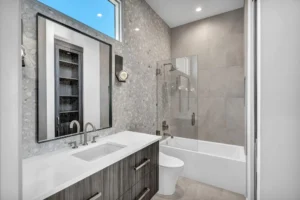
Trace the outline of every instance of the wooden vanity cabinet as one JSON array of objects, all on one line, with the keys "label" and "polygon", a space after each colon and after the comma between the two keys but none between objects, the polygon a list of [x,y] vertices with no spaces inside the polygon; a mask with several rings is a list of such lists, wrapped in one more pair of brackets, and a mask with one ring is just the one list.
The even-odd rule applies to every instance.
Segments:
[{"label": "wooden vanity cabinet", "polygon": [[46,199],[49,200],[149,200],[157,193],[158,189],[159,168],[158,164],[159,152],[159,142],[157,142],[141,150],[106,168],[63,190]]},{"label": "wooden vanity cabinet", "polygon": [[46,199],[53,200],[88,200],[97,195],[101,197],[93,199],[94,200],[102,200],[101,196],[99,195],[103,190],[103,171],[101,171],[83,180],[78,182],[71,186],[55,194],[48,198]]}]

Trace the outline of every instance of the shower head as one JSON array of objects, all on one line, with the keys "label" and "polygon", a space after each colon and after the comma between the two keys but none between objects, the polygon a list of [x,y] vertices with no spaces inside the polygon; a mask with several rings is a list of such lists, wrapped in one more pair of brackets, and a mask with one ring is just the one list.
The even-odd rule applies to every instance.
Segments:
[{"label": "shower head", "polygon": [[174,64],[170,63],[166,63],[166,64],[163,65],[166,66],[170,65],[171,67],[170,71],[169,69],[170,72],[175,71],[178,69],[172,65]]}]

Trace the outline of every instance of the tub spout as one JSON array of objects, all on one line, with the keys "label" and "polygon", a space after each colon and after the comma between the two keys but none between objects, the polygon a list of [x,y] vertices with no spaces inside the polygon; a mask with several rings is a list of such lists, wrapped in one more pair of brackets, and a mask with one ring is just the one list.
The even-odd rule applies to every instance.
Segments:
[{"label": "tub spout", "polygon": [[167,133],[163,133],[163,136],[170,136],[173,140],[174,136],[171,134]]}]

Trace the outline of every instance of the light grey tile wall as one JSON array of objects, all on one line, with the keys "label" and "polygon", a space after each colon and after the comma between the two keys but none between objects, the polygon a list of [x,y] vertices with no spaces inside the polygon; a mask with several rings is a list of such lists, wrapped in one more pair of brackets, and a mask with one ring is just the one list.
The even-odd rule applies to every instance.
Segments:
[{"label": "light grey tile wall", "polygon": [[230,12],[215,16],[178,27],[172,29],[171,38],[171,52],[172,58],[182,57],[192,55],[198,55],[198,139],[231,144],[244,145],[244,58],[243,54],[244,42],[244,13],[243,9],[238,9]]},{"label": "light grey tile wall", "polygon": [[[35,0],[23,0],[22,5],[22,17],[24,24],[24,30],[23,37],[27,55],[25,59],[26,66],[23,70],[23,129],[22,133],[23,139],[23,157],[25,158],[62,148],[67,146],[66,143],[72,140],[80,140],[79,136],[44,143],[40,144],[36,143],[37,107],[37,66],[36,62],[37,58],[36,39],[36,13],[39,12],[52,18],[114,45],[114,52],[123,56],[125,69],[129,74],[129,80],[125,83],[121,84],[116,82],[113,83],[113,128],[97,132],[98,135],[103,136],[125,130],[137,131],[154,134],[156,129],[156,79],[155,72],[157,60],[163,60],[170,59],[171,34],[171,30],[155,12],[150,7],[144,0],[123,0],[124,12],[124,36],[122,44],[80,23],[69,18],[62,14],[48,8]],[[139,32],[133,31],[137,27],[141,28]]]}]

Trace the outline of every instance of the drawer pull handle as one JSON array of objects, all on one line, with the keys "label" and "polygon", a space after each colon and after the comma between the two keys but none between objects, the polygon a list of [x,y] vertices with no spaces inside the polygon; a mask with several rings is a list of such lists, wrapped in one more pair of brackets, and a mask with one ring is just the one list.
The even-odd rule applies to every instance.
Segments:
[{"label": "drawer pull handle", "polygon": [[145,191],[144,192],[138,200],[142,200],[150,191],[150,188],[145,188]]},{"label": "drawer pull handle", "polygon": [[150,162],[150,159],[146,159],[143,163],[133,169],[136,171],[137,171],[142,168]]},{"label": "drawer pull handle", "polygon": [[98,200],[98,198],[100,198],[102,194],[100,193],[96,193],[95,195],[88,199],[89,200]]}]

